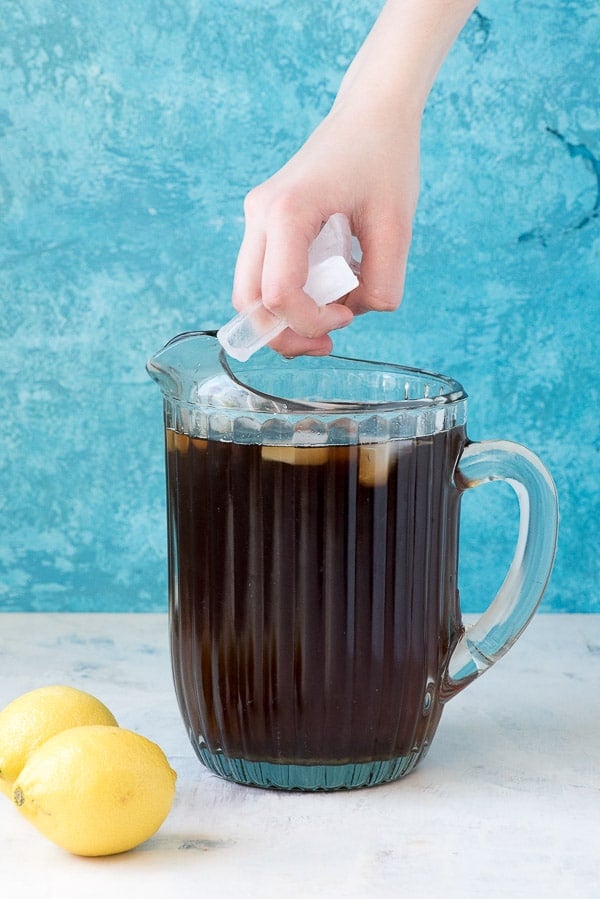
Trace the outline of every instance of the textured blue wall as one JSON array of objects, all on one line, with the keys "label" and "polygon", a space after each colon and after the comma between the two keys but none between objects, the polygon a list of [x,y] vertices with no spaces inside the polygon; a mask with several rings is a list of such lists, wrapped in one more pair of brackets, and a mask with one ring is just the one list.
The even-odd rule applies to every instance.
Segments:
[{"label": "textured blue wall", "polygon": [[[242,201],[246,191],[282,164],[327,111],[345,68],[379,9],[379,0],[219,0],[168,0],[114,4],[92,0],[2,0],[0,22],[0,494],[0,608],[54,610],[163,609],[167,600],[160,398],[144,371],[145,359],[173,334],[186,329],[217,326],[229,316],[232,273],[243,226]],[[422,186],[405,301],[393,316],[369,316],[336,337],[336,351],[438,369],[461,380],[470,394],[470,437],[505,437],[526,443],[541,456],[556,477],[562,508],[562,528],[554,576],[544,601],[545,610],[598,611],[598,310],[600,267],[600,114],[598,101],[600,26],[597,0],[486,0],[467,24],[432,93],[424,122]],[[464,502],[461,590],[467,611],[482,608],[501,579],[516,536],[515,504],[507,487],[484,487]]]}]

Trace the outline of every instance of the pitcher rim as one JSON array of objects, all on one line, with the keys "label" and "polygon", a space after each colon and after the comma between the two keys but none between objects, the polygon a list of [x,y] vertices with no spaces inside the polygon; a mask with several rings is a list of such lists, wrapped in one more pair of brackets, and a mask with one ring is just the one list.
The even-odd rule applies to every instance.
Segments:
[{"label": "pitcher rim", "polygon": [[[419,377],[436,381],[436,386],[443,385],[437,393],[416,398],[408,396],[408,381],[405,385],[405,394],[403,398],[395,399],[357,401],[353,400],[308,400],[285,396],[260,390],[241,376],[246,367],[251,370],[252,362],[239,363],[234,371],[235,361],[228,356],[224,349],[219,346],[219,360],[224,373],[242,388],[257,396],[267,399],[281,406],[281,413],[308,412],[328,413],[351,412],[357,413],[374,412],[387,412],[397,410],[426,410],[457,405],[466,400],[468,395],[461,383],[449,376],[426,369],[385,361],[363,359],[359,357],[345,356],[333,353],[323,357],[316,357],[315,362],[335,361],[368,367],[375,370],[406,373],[407,377]],[[175,335],[163,345],[163,350],[179,341],[196,337],[216,337],[217,331],[208,329],[185,331]],[[282,365],[289,361],[292,365],[295,359],[286,360],[280,356]],[[195,405],[184,400],[183,405]]]}]

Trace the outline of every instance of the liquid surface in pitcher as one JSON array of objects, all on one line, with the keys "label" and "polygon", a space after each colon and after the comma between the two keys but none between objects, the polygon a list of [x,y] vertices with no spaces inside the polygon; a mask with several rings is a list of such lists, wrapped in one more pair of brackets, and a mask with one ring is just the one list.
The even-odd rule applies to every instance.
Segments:
[{"label": "liquid surface in pitcher", "polygon": [[466,439],[463,426],[430,436],[369,445],[300,447],[251,445],[196,438],[167,430],[167,469],[170,554],[170,615],[175,685],[184,720],[195,748],[259,762],[307,764],[347,764],[394,758],[427,747],[440,717],[439,685],[449,654],[462,628],[456,586],[459,497],[451,476]]}]

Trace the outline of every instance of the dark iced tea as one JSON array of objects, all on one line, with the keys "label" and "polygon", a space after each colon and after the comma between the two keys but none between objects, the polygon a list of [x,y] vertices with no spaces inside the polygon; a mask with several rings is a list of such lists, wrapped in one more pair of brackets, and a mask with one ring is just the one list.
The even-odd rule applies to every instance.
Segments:
[{"label": "dark iced tea", "polygon": [[288,447],[252,445],[206,440],[167,430],[168,521],[170,545],[170,608],[175,684],[182,713],[195,748],[236,758],[286,764],[346,764],[403,757],[432,738],[441,710],[439,691],[441,674],[461,627],[456,583],[459,497],[452,475],[466,437],[461,427],[431,436],[360,446]]}]

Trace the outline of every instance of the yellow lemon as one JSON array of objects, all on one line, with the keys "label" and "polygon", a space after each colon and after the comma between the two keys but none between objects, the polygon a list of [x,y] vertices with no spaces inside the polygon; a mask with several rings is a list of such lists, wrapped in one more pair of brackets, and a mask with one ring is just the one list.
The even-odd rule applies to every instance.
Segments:
[{"label": "yellow lemon", "polygon": [[91,724],[117,725],[117,721],[105,705],[90,694],[70,686],[52,685],[33,690],[16,698],[0,712],[0,789],[8,795],[12,795],[12,784],[24,766],[30,754],[55,734],[72,727]]},{"label": "yellow lemon", "polygon": [[14,801],[26,818],[45,836],[60,846],[77,855],[94,856],[115,854],[134,848],[154,834],[168,815],[174,797],[176,776],[161,748],[143,736],[119,727],[89,725],[66,730],[50,738],[31,756],[15,782],[13,794]]}]

